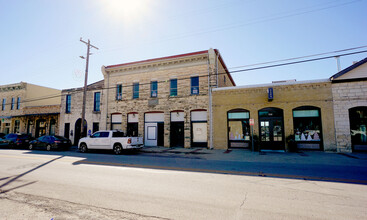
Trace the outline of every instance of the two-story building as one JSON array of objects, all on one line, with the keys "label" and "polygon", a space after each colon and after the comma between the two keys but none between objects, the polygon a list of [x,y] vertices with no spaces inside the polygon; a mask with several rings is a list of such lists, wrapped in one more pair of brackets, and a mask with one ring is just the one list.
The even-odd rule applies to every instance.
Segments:
[{"label": "two-story building", "polygon": [[65,137],[70,139],[74,145],[77,145],[80,138],[99,130],[100,128],[100,121],[103,121],[101,115],[102,99],[104,92],[105,92],[103,88],[104,84],[103,80],[96,82],[91,84],[87,86],[85,116],[84,129],[85,133],[81,135],[82,129],[82,118],[82,114],[83,92],[84,91],[83,87],[77,88],[66,89],[62,90],[60,114],[60,125],[59,123],[60,130],[59,134]]},{"label": "two-story building", "polygon": [[28,83],[22,82],[13,84],[3,85],[0,86],[0,99],[1,103],[0,110],[0,132],[5,133],[25,133],[30,134],[34,137],[38,137],[47,134],[58,134],[58,127],[60,103],[60,97],[61,91],[56,89],[49,88]]},{"label": "two-story building", "polygon": [[102,129],[122,129],[132,136],[144,136],[144,142],[146,146],[185,147],[203,146],[207,147],[211,137],[210,118],[211,103],[210,88],[217,87],[236,86],[218,50],[210,49],[208,50],[172,56],[107,66],[102,67],[105,91],[103,98],[101,125]]}]

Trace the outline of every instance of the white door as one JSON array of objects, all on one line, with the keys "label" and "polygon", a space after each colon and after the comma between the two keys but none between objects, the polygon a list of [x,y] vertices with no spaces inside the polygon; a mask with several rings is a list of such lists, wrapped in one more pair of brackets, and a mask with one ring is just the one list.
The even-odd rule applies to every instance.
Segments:
[{"label": "white door", "polygon": [[158,130],[158,128],[157,123],[145,123],[145,146],[157,146]]}]

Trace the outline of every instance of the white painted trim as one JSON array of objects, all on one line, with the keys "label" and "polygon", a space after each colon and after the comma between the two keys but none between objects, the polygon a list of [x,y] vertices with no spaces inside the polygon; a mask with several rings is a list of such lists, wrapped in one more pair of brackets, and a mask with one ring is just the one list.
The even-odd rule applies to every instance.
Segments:
[{"label": "white painted trim", "polygon": [[233,90],[240,89],[249,88],[253,88],[270,87],[274,87],[288,85],[293,85],[317,83],[322,83],[331,82],[330,79],[321,79],[317,80],[310,80],[302,81],[290,82],[278,83],[260,84],[251,85],[239,86],[230,87],[218,88],[213,88],[213,91]]}]

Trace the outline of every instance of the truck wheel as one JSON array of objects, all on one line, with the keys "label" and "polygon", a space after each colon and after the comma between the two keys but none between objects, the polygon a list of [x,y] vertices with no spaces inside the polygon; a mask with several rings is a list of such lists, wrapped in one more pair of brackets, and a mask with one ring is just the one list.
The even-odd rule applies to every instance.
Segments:
[{"label": "truck wheel", "polygon": [[116,144],[114,147],[114,149],[113,149],[116,155],[118,155],[122,153],[122,146],[120,144]]},{"label": "truck wheel", "polygon": [[80,152],[85,153],[88,151],[87,145],[84,143],[83,142],[80,146]]}]

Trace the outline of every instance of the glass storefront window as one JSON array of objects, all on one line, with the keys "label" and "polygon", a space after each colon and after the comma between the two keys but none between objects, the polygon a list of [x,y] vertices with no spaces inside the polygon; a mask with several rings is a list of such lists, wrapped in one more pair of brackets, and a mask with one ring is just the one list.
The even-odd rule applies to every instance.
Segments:
[{"label": "glass storefront window", "polygon": [[227,116],[228,124],[228,139],[229,147],[243,147],[241,148],[249,147],[250,135],[251,135],[250,131],[249,118],[249,113],[247,110],[241,109],[236,109],[229,111]]},{"label": "glass storefront window", "polygon": [[367,145],[367,107],[356,107],[349,110],[350,124],[351,139],[355,149],[356,149],[356,145]]},{"label": "glass storefront window", "polygon": [[[321,125],[320,110],[315,108],[313,109],[305,109],[293,110],[294,131],[295,133],[295,141],[304,141],[308,142],[317,141],[321,141]],[[312,107],[307,107],[310,108]]]}]

